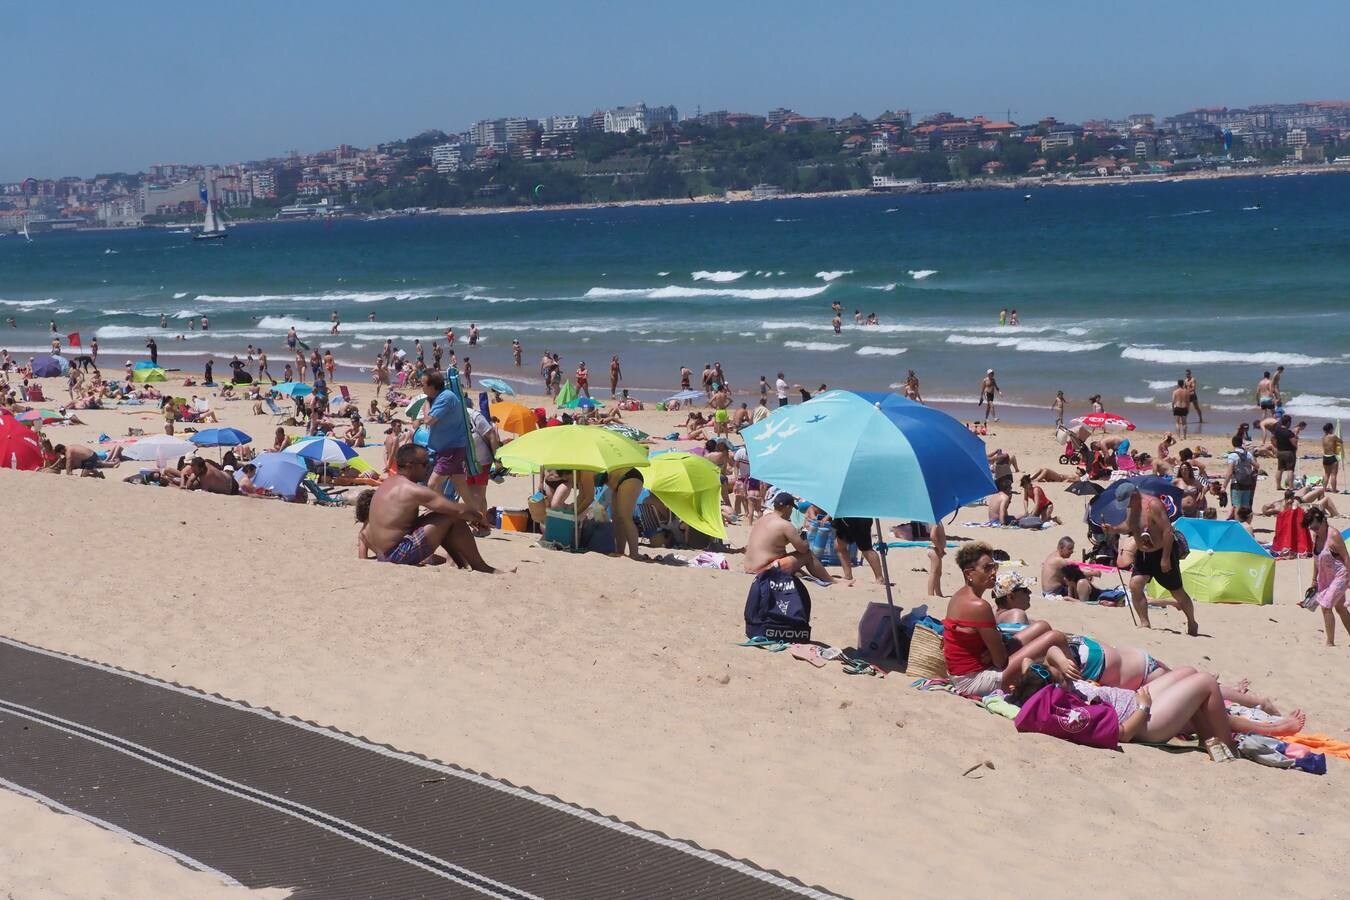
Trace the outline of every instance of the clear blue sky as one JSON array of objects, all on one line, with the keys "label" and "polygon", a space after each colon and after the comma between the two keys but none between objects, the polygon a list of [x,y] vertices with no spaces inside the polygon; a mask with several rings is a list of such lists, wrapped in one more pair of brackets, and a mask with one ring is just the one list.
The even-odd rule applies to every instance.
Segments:
[{"label": "clear blue sky", "polygon": [[211,3],[147,0],[124,3],[82,2],[6,4],[0,48],[4,127],[0,132],[0,180],[141,169],[156,162],[226,162],[347,143],[362,146],[432,128],[459,130],[482,117],[579,112],[638,101],[759,113],[782,104],[809,115],[875,114],[886,108],[998,115],[1011,108],[1019,121],[1053,114],[1065,120],[1143,112],[1167,114],[1196,106],[1321,99],[1350,94],[1350,3],[1334,2],[1125,3],[1000,2],[703,2],[460,2],[309,0]]}]

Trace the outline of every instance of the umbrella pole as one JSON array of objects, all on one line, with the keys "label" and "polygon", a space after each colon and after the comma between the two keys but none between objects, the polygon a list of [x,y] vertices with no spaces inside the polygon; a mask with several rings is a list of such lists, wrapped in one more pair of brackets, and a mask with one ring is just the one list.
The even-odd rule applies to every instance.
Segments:
[{"label": "umbrella pole", "polygon": [[881,560],[883,579],[885,583],[886,600],[890,610],[890,626],[892,634],[897,670],[900,663],[900,640],[898,624],[899,612],[893,601],[893,592],[887,560],[887,547],[882,528],[881,519],[875,520],[877,535],[877,544],[876,548]]},{"label": "umbrella pole", "polygon": [[572,470],[572,496],[574,515],[574,541],[573,550],[579,550],[579,520],[580,512],[576,470]]},{"label": "umbrella pole", "polygon": [[[1138,627],[1139,623],[1133,605],[1133,598],[1129,588],[1123,577],[1122,571],[1117,565],[1116,569],[1121,586],[1125,596],[1127,607],[1129,609],[1133,624]],[[1147,605],[1147,597],[1145,596],[1145,602]]]}]

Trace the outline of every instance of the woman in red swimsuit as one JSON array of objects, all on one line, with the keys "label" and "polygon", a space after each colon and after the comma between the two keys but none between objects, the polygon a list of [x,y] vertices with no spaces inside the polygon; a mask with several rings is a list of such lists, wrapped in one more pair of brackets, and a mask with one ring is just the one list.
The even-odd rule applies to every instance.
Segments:
[{"label": "woman in red swimsuit", "polygon": [[1051,647],[1058,647],[1068,655],[1066,635],[1052,629],[1043,621],[1033,623],[1012,636],[1004,637],[998,627],[992,606],[983,596],[995,583],[999,565],[993,558],[993,549],[982,541],[964,544],[956,553],[955,560],[965,582],[949,601],[944,621],[944,653],[953,689],[958,693],[970,696],[984,696],[996,690],[1011,691],[1021,679],[1021,663],[1023,659],[1041,659]]}]

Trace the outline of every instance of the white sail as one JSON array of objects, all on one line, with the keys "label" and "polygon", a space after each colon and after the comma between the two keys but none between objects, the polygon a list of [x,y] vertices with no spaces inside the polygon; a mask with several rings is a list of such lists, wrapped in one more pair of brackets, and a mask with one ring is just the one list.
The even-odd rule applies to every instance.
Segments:
[{"label": "white sail", "polygon": [[213,233],[217,231],[216,219],[214,210],[208,199],[205,211],[203,233]]},{"label": "white sail", "polygon": [[30,234],[29,234],[27,218],[25,217],[23,224],[22,234],[28,242],[32,241]]}]

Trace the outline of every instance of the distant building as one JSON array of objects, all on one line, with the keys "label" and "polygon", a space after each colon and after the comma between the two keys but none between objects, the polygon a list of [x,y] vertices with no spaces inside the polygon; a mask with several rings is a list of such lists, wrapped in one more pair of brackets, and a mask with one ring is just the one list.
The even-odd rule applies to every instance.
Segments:
[{"label": "distant building", "polygon": [[584,123],[589,124],[582,117],[575,115],[562,115],[558,116],[551,116],[543,120],[543,134],[547,136],[562,134],[575,133],[583,129]]},{"label": "distant building", "polygon": [[452,143],[446,143],[433,147],[431,157],[433,167],[440,174],[447,174],[459,171],[467,166],[474,158],[474,148],[472,144]]},{"label": "distant building", "polygon": [[175,184],[163,186],[143,184],[138,193],[138,211],[147,215],[162,213],[178,212],[185,206],[189,207],[200,206],[199,183],[195,180],[186,180]]},{"label": "distant building", "polygon": [[1069,131],[1054,131],[1041,138],[1040,145],[1042,153],[1056,149],[1073,147],[1077,139],[1077,133]]},{"label": "distant building", "polygon": [[260,199],[271,199],[276,197],[276,191],[275,178],[272,172],[268,171],[252,172],[249,177],[253,197]]},{"label": "distant building", "polygon": [[751,199],[759,200],[775,198],[783,194],[783,190],[780,186],[766,183],[761,183],[753,186],[751,190]]},{"label": "distant building", "polygon": [[494,120],[481,120],[470,127],[470,138],[472,143],[480,147],[488,147],[498,150],[505,150],[507,146],[506,120],[502,119]]},{"label": "distant building", "polygon": [[920,183],[920,179],[901,179],[885,175],[872,175],[871,189],[879,191],[900,190],[918,186]]},{"label": "distant building", "polygon": [[529,142],[530,132],[538,129],[538,122],[524,117],[513,117],[502,120],[505,134],[505,141],[509,148]]},{"label": "distant building", "polygon": [[769,111],[766,117],[768,126],[772,128],[779,128],[790,118],[797,114],[792,110],[787,108],[776,108]]},{"label": "distant building", "polygon": [[652,128],[659,125],[670,124],[678,121],[678,112],[674,106],[647,107],[643,102],[631,107],[617,107],[604,112],[603,129],[606,133],[626,133],[632,130],[644,135]]}]

